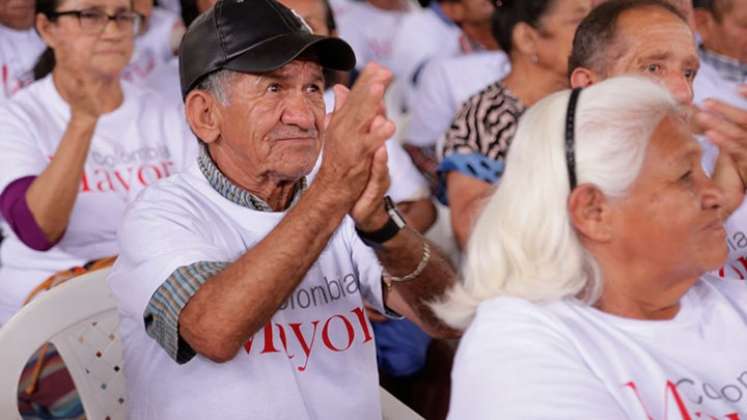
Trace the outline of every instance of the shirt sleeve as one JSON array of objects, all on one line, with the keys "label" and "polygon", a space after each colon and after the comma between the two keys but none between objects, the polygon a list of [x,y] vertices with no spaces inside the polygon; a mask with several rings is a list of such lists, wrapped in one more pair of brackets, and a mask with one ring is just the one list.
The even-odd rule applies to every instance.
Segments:
[{"label": "shirt sleeve", "polygon": [[119,304],[121,315],[140,321],[148,334],[155,339],[173,359],[180,363],[190,360],[194,353],[179,336],[178,320],[182,309],[205,281],[223,269],[233,259],[216,245],[209,230],[196,215],[200,212],[187,206],[176,205],[177,201],[162,191],[146,190],[146,197],[136,201],[126,214],[120,230],[120,255],[109,278],[110,287]]},{"label": "shirt sleeve", "polygon": [[387,193],[392,199],[396,203],[408,201],[416,201],[430,197],[430,190],[427,181],[415,166],[410,157],[400,144],[394,139],[390,139],[386,143],[389,171],[391,181],[389,189]]},{"label": "shirt sleeve", "polygon": [[533,316],[530,302],[515,303],[506,299],[495,303],[492,309],[501,304],[500,313],[485,315],[480,307],[477,317],[461,341],[452,373],[452,386],[449,419],[518,419],[533,420],[556,419],[628,419],[619,404],[600,380],[589,369],[570,340],[546,318]]},{"label": "shirt sleeve", "polygon": [[187,342],[180,338],[178,322],[181,312],[192,297],[207,280],[227,267],[230,263],[221,261],[201,261],[177,268],[153,294],[143,315],[146,331],[150,337],[157,341],[170,357],[180,364],[186,363],[194,357],[196,353]]},{"label": "shirt sleeve", "polygon": [[60,239],[53,243],[48,240],[29,209],[26,194],[31,185],[36,178],[35,175],[21,178],[10,183],[0,195],[0,213],[17,237],[27,246],[32,249],[39,251],[46,251],[53,247]]},{"label": "shirt sleeve", "polygon": [[467,154],[480,153],[481,149],[479,144],[481,135],[485,134],[485,129],[478,115],[478,107],[473,97],[462,105],[460,109],[452,119],[451,124],[437,144],[437,148],[440,159],[442,160],[451,155],[457,153]]},{"label": "shirt sleeve", "polygon": [[0,138],[0,181],[0,192],[4,191],[11,183],[21,178],[32,176],[38,176],[47,166],[51,156],[46,156],[38,145],[35,130],[39,123],[31,118],[20,104],[11,100],[0,107],[0,127],[2,127],[2,134]]},{"label": "shirt sleeve", "polygon": [[454,117],[456,110],[453,104],[452,92],[443,71],[442,60],[437,60],[428,64],[423,70],[413,98],[411,119],[408,125],[406,137],[406,142],[420,147],[435,146],[438,140],[448,128],[450,123]]}]

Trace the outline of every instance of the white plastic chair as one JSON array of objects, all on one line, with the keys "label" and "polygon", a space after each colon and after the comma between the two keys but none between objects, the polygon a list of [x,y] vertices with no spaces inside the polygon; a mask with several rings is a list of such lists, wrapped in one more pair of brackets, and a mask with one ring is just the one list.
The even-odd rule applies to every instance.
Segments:
[{"label": "white plastic chair", "polygon": [[109,269],[101,269],[72,279],[42,294],[25,306],[0,329],[0,416],[4,419],[21,419],[17,406],[18,383],[21,372],[31,355],[46,342],[53,343],[66,364],[81,398],[87,420],[113,420],[126,419],[125,381],[121,366],[122,352],[118,329],[117,303],[111,296],[106,279]]},{"label": "white plastic chair", "polygon": [[383,420],[424,420],[424,418],[419,415],[384,389],[380,387],[380,394],[383,417]]},{"label": "white plastic chair", "polygon": [[[122,368],[122,350],[118,332],[117,303],[111,296],[106,277],[109,272],[108,268],[79,276],[42,294],[25,306],[0,329],[0,412],[3,419],[21,419],[17,406],[18,383],[21,372],[32,354],[47,341],[53,343],[65,362],[81,398],[87,419],[92,420],[118,420],[127,418],[125,399],[126,384]],[[380,390],[383,420],[422,420],[424,419],[381,387]]]}]

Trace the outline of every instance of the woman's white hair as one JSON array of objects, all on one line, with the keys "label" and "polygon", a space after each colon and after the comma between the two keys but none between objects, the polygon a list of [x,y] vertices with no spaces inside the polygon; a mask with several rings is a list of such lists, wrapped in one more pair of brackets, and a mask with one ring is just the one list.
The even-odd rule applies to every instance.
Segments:
[{"label": "woman's white hair", "polygon": [[[499,296],[519,297],[534,302],[544,302],[577,296],[590,304],[597,300],[601,292],[602,279],[596,262],[582,246],[572,225],[567,207],[570,189],[565,153],[565,124],[570,91],[566,90],[547,97],[528,110],[522,117],[507,160],[505,173],[496,191],[485,206],[472,231],[463,268],[464,283],[452,288],[443,301],[432,304],[435,311],[448,325],[462,329],[469,325],[480,302]],[[607,80],[585,89],[580,93],[576,114],[575,151],[578,184],[593,184],[609,197],[622,197],[639,174],[648,143],[655,129],[664,117],[677,111],[676,101],[664,87],[643,78],[626,76]]]}]

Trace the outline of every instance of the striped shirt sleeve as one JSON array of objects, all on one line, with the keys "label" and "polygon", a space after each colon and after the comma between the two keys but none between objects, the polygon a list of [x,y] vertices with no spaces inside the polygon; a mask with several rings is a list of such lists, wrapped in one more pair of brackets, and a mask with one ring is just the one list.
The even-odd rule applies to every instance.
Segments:
[{"label": "striped shirt sleeve", "polygon": [[196,353],[179,335],[179,317],[181,312],[191,298],[208,279],[224,270],[229,264],[228,262],[214,261],[201,261],[177,268],[153,294],[143,315],[147,334],[151,337],[179,364],[184,364],[193,358]]}]

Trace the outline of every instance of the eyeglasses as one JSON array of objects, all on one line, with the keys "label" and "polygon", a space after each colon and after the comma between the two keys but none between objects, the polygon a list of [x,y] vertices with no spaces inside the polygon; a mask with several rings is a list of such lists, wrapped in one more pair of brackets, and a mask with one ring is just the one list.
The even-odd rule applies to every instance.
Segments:
[{"label": "eyeglasses", "polygon": [[139,32],[142,17],[138,14],[132,11],[126,11],[118,12],[114,15],[110,15],[100,10],[94,9],[77,10],[54,12],[47,15],[50,20],[55,20],[62,16],[74,16],[78,19],[82,31],[91,34],[99,34],[103,32],[109,21],[114,21],[116,28],[120,31],[127,32],[134,34]]}]

